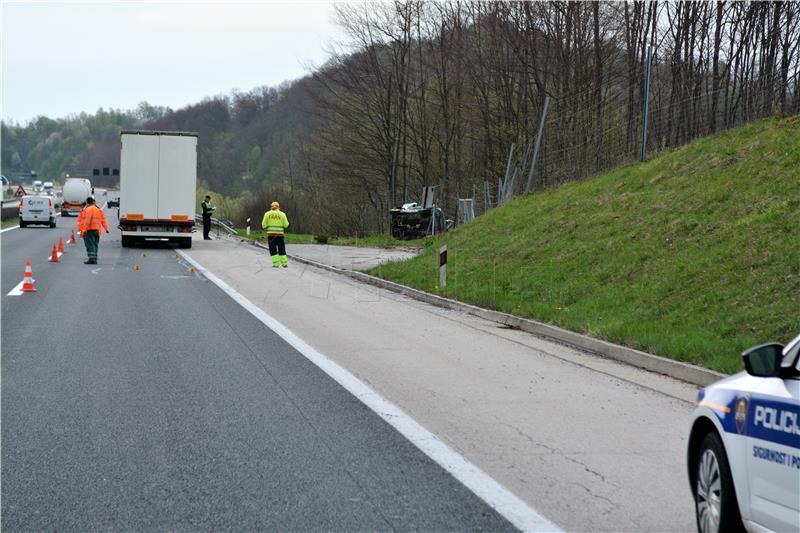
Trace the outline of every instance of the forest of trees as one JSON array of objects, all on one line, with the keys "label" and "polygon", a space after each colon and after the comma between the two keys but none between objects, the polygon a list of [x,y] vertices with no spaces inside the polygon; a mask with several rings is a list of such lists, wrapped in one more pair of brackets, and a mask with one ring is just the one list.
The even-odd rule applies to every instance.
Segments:
[{"label": "forest of trees", "polygon": [[350,4],[339,7],[339,18],[348,38],[337,55],[314,75],[325,88],[317,97],[320,107],[329,113],[315,138],[316,159],[311,162],[327,195],[357,199],[350,226],[385,230],[387,208],[418,198],[422,185],[442,185],[444,204],[452,214],[458,197],[474,197],[479,207],[497,202],[498,178],[505,176],[512,142],[517,147],[509,175],[518,174],[514,189],[518,194],[530,174],[533,147],[546,95],[551,99],[543,131],[539,161],[531,177],[534,189],[589,175],[637,158],[641,147],[646,58],[652,49],[648,137],[648,154],[684,143],[695,137],[773,114],[792,114],[800,111],[799,51],[800,39],[800,4],[793,2],[439,2],[399,1],[374,5]]},{"label": "forest of trees", "polygon": [[[499,181],[508,173],[507,192],[521,194],[529,177],[534,191],[638,159],[641,148],[648,51],[652,51],[647,140],[647,156],[698,137],[766,116],[800,113],[800,2],[564,2],[399,1],[340,5],[336,12],[345,36],[327,62],[305,78],[285,85],[214,97],[176,111],[144,105],[132,113],[106,112],[55,121],[41,117],[27,126],[3,125],[2,171],[9,174],[34,168],[52,173],[76,164],[87,150],[129,127],[199,132],[199,179],[210,189],[237,199],[238,219],[257,215],[272,197],[287,205],[299,230],[341,234],[387,231],[388,209],[418,199],[424,185],[442,185],[441,205],[452,216],[457,198],[474,197],[479,209],[498,203]],[[533,150],[546,97],[549,101],[537,164],[531,171]]]}]

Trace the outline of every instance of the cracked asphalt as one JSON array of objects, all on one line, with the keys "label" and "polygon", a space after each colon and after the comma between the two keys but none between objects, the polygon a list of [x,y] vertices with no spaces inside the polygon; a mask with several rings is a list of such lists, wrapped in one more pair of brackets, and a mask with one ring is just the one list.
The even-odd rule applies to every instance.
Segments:
[{"label": "cracked asphalt", "polygon": [[[101,238],[98,266],[85,266],[82,242],[69,248],[58,265],[45,260],[55,239],[68,236],[75,219],[59,219],[57,229],[27,228],[2,233],[2,524],[4,531],[371,530],[509,530],[511,525],[366,407],[210,282],[194,273],[169,247],[121,249],[117,232]],[[31,260],[38,293],[6,296],[21,280],[26,260]],[[114,211],[108,213],[110,226],[117,225]],[[275,285],[278,297],[286,292]]]},{"label": "cracked asphalt", "polygon": [[[321,352],[349,370],[554,523],[568,531],[694,531],[693,503],[686,475],[685,450],[696,387],[591,355],[468,315],[436,307],[295,262],[287,269],[273,270],[264,251],[233,239],[202,243],[191,250],[190,256]],[[350,252],[331,246],[319,249],[315,256],[333,264],[347,259]]]}]

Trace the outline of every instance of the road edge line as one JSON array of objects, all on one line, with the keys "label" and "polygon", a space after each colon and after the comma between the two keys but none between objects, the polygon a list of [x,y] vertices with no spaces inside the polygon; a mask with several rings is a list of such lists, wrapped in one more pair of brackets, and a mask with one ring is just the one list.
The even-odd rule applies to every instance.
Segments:
[{"label": "road edge line", "polygon": [[[496,323],[516,328],[539,337],[563,343],[597,356],[609,359],[637,368],[664,375],[702,388],[728,376],[728,375],[688,363],[652,354],[592,337],[531,319],[524,318],[443,297],[358,271],[338,268],[292,254],[287,254],[295,261],[345,276],[360,282],[397,293],[428,304],[469,314]],[[256,241],[252,241],[255,246],[263,249],[267,248]]]},{"label": "road edge line", "polygon": [[16,226],[15,226],[7,228],[0,230],[0,233],[3,233],[12,230],[20,228],[20,226],[18,225]]},{"label": "road edge line", "polygon": [[19,296],[23,294],[22,289],[23,286],[25,282],[25,280],[23,280],[10,291],[9,292],[6,296]]},{"label": "road edge line", "polygon": [[445,443],[402,410],[343,367],[309,345],[283,324],[268,314],[199,263],[182,250],[176,251],[200,273],[248,311],[262,323],[279,336],[396,430],[432,460],[444,469],[513,525],[522,531],[547,532],[560,531],[557,527],[525,502]]}]

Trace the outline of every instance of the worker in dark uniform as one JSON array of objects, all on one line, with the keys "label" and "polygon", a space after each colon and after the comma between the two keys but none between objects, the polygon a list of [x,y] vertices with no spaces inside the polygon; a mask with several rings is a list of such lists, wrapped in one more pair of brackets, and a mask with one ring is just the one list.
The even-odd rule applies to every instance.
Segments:
[{"label": "worker in dark uniform", "polygon": [[211,222],[212,212],[217,208],[211,205],[211,199],[210,195],[206,195],[204,200],[201,204],[203,224],[203,234],[204,240],[211,240],[209,234],[211,227]]}]

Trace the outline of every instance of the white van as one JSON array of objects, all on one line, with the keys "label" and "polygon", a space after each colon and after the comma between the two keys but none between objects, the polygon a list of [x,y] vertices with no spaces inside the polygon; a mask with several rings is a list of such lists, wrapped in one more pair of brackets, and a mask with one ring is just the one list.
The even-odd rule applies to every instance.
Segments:
[{"label": "white van", "polygon": [[48,196],[23,196],[20,200],[19,209],[20,227],[23,228],[31,224],[36,224],[47,225],[52,228],[56,228],[56,214],[53,203],[52,198]]}]

